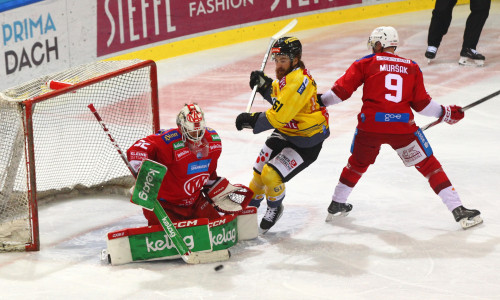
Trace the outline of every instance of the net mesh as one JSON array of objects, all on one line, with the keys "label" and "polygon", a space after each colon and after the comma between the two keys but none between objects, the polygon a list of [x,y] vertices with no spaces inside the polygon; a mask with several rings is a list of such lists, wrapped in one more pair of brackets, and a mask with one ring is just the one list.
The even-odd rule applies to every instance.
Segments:
[{"label": "net mesh", "polygon": [[[25,106],[23,101],[34,98],[52,91],[45,85],[49,79],[78,85],[82,82],[91,80],[91,84],[66,93],[37,102],[32,107],[32,118],[36,189],[37,201],[83,194],[84,193],[124,193],[133,185],[134,180],[126,166],[87,106],[92,102],[118,144],[124,151],[140,138],[153,133],[154,127],[152,92],[149,66],[137,68],[130,72],[120,72],[119,70],[141,62],[140,60],[99,62],[76,67],[69,70],[39,78],[0,93],[0,116],[2,124],[0,131],[1,146],[0,151],[0,251],[23,250],[26,244],[31,242],[31,233],[29,195],[29,165],[33,166],[33,162],[26,163],[26,154],[28,149],[25,143],[25,128],[23,118]],[[103,81],[97,77],[116,71],[115,75]]]}]

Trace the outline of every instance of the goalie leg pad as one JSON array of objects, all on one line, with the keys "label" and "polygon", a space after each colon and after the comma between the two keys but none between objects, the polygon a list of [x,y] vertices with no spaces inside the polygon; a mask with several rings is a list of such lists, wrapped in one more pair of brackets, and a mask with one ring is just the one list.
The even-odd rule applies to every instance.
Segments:
[{"label": "goalie leg pad", "polygon": [[[175,259],[180,258],[178,251],[161,226],[160,225],[135,228],[128,228],[108,233],[107,238],[107,250],[112,265],[118,265],[132,262],[165,259]],[[184,241],[192,252],[212,252],[211,236],[208,224],[208,219],[195,219],[174,223]]]},{"label": "goalie leg pad", "polygon": [[216,251],[229,248],[233,246],[237,243],[238,239],[238,228],[237,224],[236,215],[227,215],[215,220],[214,220],[209,223],[211,234],[211,239],[213,250]]},{"label": "goalie leg pad", "polygon": [[239,214],[237,218],[238,236],[238,240],[248,240],[257,238],[259,232],[258,228],[257,207],[249,207],[244,210]]}]

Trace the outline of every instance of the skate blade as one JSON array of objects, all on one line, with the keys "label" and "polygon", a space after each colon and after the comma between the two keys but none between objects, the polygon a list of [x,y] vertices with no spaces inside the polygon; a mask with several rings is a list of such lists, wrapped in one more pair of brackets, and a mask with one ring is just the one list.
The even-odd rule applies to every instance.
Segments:
[{"label": "skate blade", "polygon": [[461,57],[459,61],[459,65],[466,66],[476,66],[480,67],[484,66],[484,60],[475,60],[464,57]]},{"label": "skate blade", "polygon": [[471,227],[475,226],[482,223],[483,221],[480,215],[478,215],[471,219],[465,218],[461,219],[459,222],[463,229],[467,229]]},{"label": "skate blade", "polygon": [[325,222],[330,222],[340,217],[345,217],[350,213],[348,212],[341,212],[334,214],[328,213],[327,218],[326,216]]}]

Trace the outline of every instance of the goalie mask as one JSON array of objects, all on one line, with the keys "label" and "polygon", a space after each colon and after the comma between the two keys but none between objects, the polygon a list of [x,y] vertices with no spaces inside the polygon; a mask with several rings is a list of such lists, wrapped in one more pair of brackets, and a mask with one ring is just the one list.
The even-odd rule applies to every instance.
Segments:
[{"label": "goalie mask", "polygon": [[376,43],[380,41],[382,48],[391,47],[397,47],[399,43],[398,33],[395,28],[388,26],[382,26],[374,29],[369,38],[367,45],[368,49],[372,49],[375,48]]},{"label": "goalie mask", "polygon": [[202,140],[205,132],[205,121],[204,114],[200,107],[196,104],[186,104],[181,110],[178,115],[176,122],[178,127],[182,134],[183,141],[189,141],[195,144],[199,144]]},{"label": "goalie mask", "polygon": [[273,45],[271,51],[273,60],[278,55],[285,55],[289,57],[293,61],[296,56],[300,61],[302,53],[302,46],[300,41],[295,37],[282,37],[277,40]]}]

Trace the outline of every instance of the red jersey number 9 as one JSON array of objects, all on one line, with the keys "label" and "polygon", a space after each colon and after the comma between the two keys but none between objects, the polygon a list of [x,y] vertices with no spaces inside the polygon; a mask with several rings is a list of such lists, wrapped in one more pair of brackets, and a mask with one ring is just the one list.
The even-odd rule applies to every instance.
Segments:
[{"label": "red jersey number 9", "polygon": [[385,99],[392,102],[399,103],[402,99],[402,94],[403,78],[399,75],[390,73],[386,75],[385,80],[385,86],[388,90],[396,92],[394,96],[393,93],[389,93],[385,94]]}]

